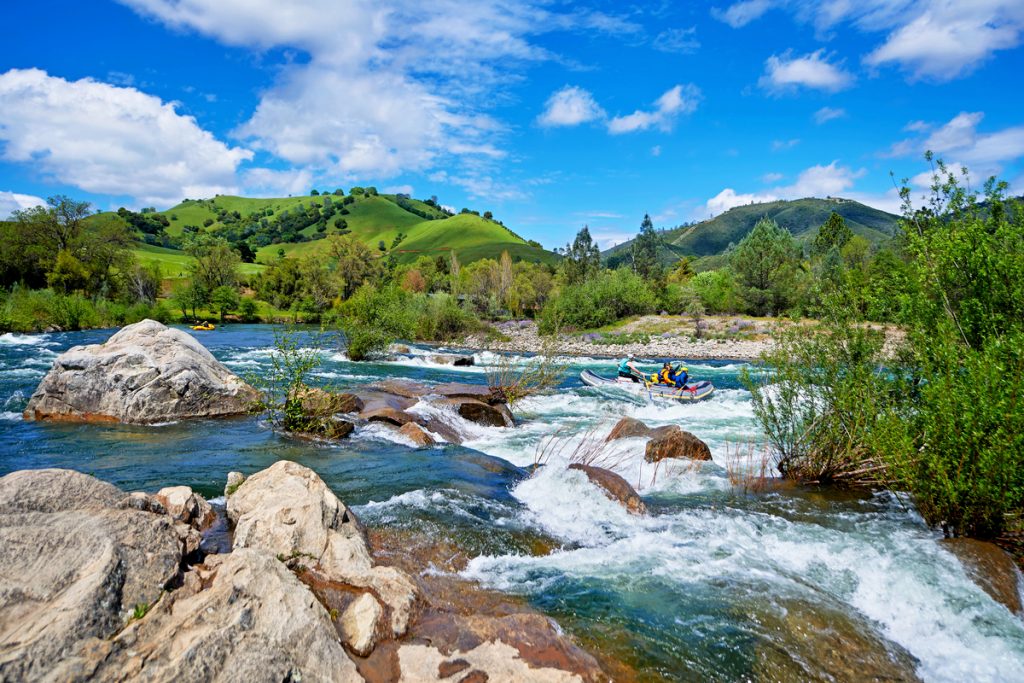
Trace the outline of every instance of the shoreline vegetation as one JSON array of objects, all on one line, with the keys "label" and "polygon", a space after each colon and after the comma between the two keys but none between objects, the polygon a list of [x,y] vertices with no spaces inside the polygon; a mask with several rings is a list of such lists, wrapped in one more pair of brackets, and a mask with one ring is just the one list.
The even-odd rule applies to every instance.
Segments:
[{"label": "shoreline vegetation", "polygon": [[[980,191],[928,154],[933,184],[923,206],[914,206],[908,182],[902,183],[903,215],[891,240],[874,244],[853,231],[835,211],[815,232],[798,239],[788,227],[762,217],[740,240],[709,260],[684,256],[666,266],[662,238],[647,215],[627,253],[604,259],[585,225],[553,261],[516,260],[508,249],[495,258],[460,257],[457,251],[409,260],[400,252],[401,238],[372,247],[351,234],[324,234],[318,253],[296,256],[282,252],[255,274],[241,269],[246,253],[221,230],[195,227],[176,238],[191,260],[177,277],[166,279],[158,264],[137,261],[132,248],[141,233],[160,240],[166,225],[130,211],[118,212],[121,222],[91,214],[89,204],[58,196],[1,224],[0,292],[0,332],[125,325],[138,319],[259,322],[284,316],[344,333],[350,360],[382,359],[399,339],[531,354],[688,359],[714,358],[759,361],[770,371],[744,377],[765,442],[766,469],[796,482],[816,485],[891,489],[910,492],[926,521],[947,535],[992,538],[1024,534],[1024,410],[1019,409],[1024,375],[1024,215],[1019,199],[1005,197],[1007,185],[991,177]],[[244,234],[247,219],[239,213],[232,222]],[[344,203],[356,207],[369,196],[361,187],[359,197]]]}]

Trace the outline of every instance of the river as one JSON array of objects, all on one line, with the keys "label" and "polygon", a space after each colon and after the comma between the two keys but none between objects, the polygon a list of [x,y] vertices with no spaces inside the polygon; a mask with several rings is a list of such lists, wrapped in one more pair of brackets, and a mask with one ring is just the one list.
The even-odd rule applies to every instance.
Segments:
[{"label": "river", "polygon": [[[391,527],[452,542],[471,558],[460,574],[493,589],[513,594],[554,618],[585,645],[628,663],[642,680],[798,680],[808,677],[844,679],[843,662],[814,661],[816,636],[834,626],[839,643],[859,627],[879,634],[883,656],[902,649],[914,658],[917,675],[927,681],[1024,681],[1024,623],[978,588],[911,507],[893,494],[841,495],[794,489],[755,494],[734,488],[727,472],[746,463],[734,455],[759,437],[749,398],[738,379],[743,363],[703,360],[688,365],[692,378],[713,380],[718,390],[710,400],[692,405],[662,405],[581,386],[577,374],[585,368],[608,373],[608,360],[573,358],[559,390],[529,398],[515,408],[520,425],[513,429],[488,428],[457,421],[465,443],[414,450],[384,427],[370,427],[335,445],[314,444],[276,434],[257,418],[177,423],[150,427],[40,424],[20,419],[26,400],[58,354],[73,345],[105,341],[111,330],[37,335],[0,334],[0,475],[25,468],[62,467],[83,471],[127,489],[153,491],[165,485],[187,484],[213,499],[221,493],[228,470],[252,473],[284,457],[312,467],[372,527]],[[561,467],[575,448],[589,449],[621,416],[633,416],[652,426],[676,423],[707,442],[715,460],[702,466],[642,467],[643,441],[626,439],[602,455],[642,493],[650,514],[637,518],[606,498],[579,473]],[[424,382],[482,382],[490,354],[478,351],[476,367],[454,368],[431,363],[428,349],[412,346],[412,357],[398,362],[356,364],[328,348],[313,381],[342,388],[392,377]],[[223,363],[243,376],[267,370],[275,340],[272,327],[238,325],[196,335]],[[527,469],[544,452],[547,464],[530,477]],[[538,538],[554,552],[533,555]]]}]

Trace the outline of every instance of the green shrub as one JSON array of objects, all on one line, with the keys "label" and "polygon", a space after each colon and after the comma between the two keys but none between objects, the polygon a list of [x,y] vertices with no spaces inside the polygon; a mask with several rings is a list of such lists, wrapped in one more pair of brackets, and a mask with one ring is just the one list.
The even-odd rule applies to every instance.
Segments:
[{"label": "green shrub", "polygon": [[435,341],[451,341],[480,328],[480,322],[477,317],[460,306],[455,298],[446,293],[439,293],[431,295],[416,295],[416,310],[415,337],[420,340]]},{"label": "green shrub", "polygon": [[365,283],[343,304],[341,326],[347,339],[349,358],[354,361],[361,361],[384,353],[396,339],[413,337],[416,323],[416,312],[409,305],[410,296],[396,285],[378,287]]},{"label": "green shrub", "polygon": [[541,313],[539,327],[541,334],[550,334],[562,328],[583,329],[600,327],[614,322],[626,316],[651,313],[656,309],[657,298],[647,282],[629,270],[622,269],[612,272],[604,272],[584,283],[564,287],[559,294],[548,301]]}]

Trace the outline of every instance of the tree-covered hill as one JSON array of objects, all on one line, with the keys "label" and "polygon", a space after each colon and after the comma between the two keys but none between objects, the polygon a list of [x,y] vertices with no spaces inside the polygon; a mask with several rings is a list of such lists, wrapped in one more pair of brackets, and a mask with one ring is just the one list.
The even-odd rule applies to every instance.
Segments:
[{"label": "tree-covered hill", "polygon": [[[92,220],[122,220],[128,223],[149,249],[138,255],[144,260],[152,260],[154,248],[178,249],[189,236],[200,232],[222,237],[243,254],[243,260],[257,263],[269,263],[281,255],[305,255],[326,253],[327,237],[334,235],[351,235],[367,246],[387,252],[399,262],[410,262],[423,255],[436,256],[456,252],[460,260],[466,263],[483,258],[497,259],[507,250],[514,259],[538,262],[556,262],[558,257],[535,242],[528,242],[491,216],[466,209],[454,215],[440,206],[435,199],[419,200],[400,194],[378,194],[374,188],[352,188],[349,193],[337,192],[285,198],[253,198],[219,195],[211,199],[187,200],[167,210],[144,209],[140,212],[122,211],[96,215]],[[171,254],[163,253],[163,259],[172,258]]]},{"label": "tree-covered hill", "polygon": [[[706,221],[660,232],[661,242],[659,260],[666,264],[675,262],[682,256],[708,256],[722,253],[732,244],[736,244],[751,231],[758,220],[765,217],[770,218],[789,231],[800,241],[811,241],[833,211],[841,215],[854,234],[861,235],[873,243],[885,241],[894,234],[898,217],[852,200],[837,198],[806,198],[797,200],[782,200],[736,207]],[[603,252],[603,258],[614,261],[627,256],[632,246],[631,240]]]}]

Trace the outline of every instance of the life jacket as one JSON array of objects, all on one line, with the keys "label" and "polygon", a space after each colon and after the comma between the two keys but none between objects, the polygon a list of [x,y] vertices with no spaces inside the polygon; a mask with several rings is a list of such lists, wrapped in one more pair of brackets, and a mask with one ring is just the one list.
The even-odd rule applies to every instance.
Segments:
[{"label": "life jacket", "polygon": [[667,384],[674,384],[674,382],[670,368],[663,368],[660,372],[660,379],[662,383]]},{"label": "life jacket", "polygon": [[631,371],[628,365],[629,359],[625,358],[620,361],[618,368],[618,372],[623,373],[628,373]]}]

